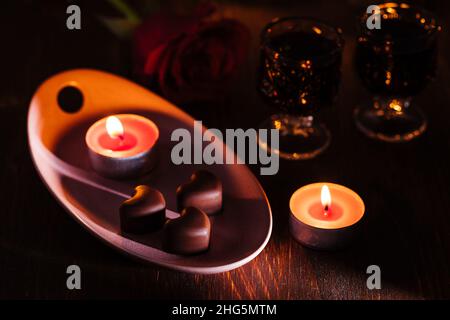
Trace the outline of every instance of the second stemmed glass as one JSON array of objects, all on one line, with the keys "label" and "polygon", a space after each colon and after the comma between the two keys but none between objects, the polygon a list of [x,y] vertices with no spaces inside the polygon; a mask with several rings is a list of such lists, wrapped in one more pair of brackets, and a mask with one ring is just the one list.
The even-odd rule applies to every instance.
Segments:
[{"label": "second stemmed glass", "polygon": [[427,126],[427,122],[420,108],[410,98],[421,91],[434,76],[437,62],[437,35],[441,28],[437,23],[434,15],[420,8],[408,4],[390,2],[378,5],[380,9],[381,29],[368,29],[366,25],[368,14],[363,14],[360,19],[360,34],[357,40],[356,61],[357,70],[363,83],[374,95],[373,100],[362,104],[355,110],[355,121],[358,128],[369,137],[379,140],[394,142],[408,141],[422,134]]}]

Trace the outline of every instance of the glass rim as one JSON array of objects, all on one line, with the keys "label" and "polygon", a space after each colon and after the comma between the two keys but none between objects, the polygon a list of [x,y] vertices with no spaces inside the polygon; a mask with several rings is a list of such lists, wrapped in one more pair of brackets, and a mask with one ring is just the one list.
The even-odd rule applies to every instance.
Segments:
[{"label": "glass rim", "polygon": [[[418,35],[410,35],[402,36],[390,41],[394,42],[408,41],[413,39],[417,40],[421,40],[429,38],[435,35],[441,31],[442,27],[436,14],[418,5],[401,2],[390,1],[388,2],[379,2],[374,5],[381,6],[387,6],[385,7],[381,7],[381,11],[387,8],[397,8],[404,11],[409,10],[419,13],[434,20],[433,27],[424,34]],[[371,36],[372,30],[368,29],[366,26],[367,17],[371,14],[365,12],[358,17],[358,23],[360,35],[366,35]],[[384,39],[380,39],[380,42],[387,41]]]},{"label": "glass rim", "polygon": [[[326,22],[319,19],[307,16],[288,16],[286,17],[275,17],[272,21],[265,25],[261,32],[260,37],[261,45],[266,47],[270,49],[270,51],[278,54],[288,61],[296,62],[306,60],[310,60],[314,61],[333,56],[334,55],[339,52],[342,52],[343,48],[345,42],[342,36],[342,29],[338,27],[334,27]],[[335,48],[329,52],[306,59],[297,59],[286,55],[280,52],[276,49],[271,46],[268,35],[271,28],[281,23],[287,21],[305,21],[315,23],[333,32],[336,36],[336,42],[337,44]]]}]

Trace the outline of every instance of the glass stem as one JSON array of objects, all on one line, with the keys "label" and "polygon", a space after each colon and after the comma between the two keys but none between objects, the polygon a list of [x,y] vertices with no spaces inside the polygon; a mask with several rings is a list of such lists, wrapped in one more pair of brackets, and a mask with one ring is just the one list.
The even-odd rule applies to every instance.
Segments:
[{"label": "glass stem", "polygon": [[411,103],[411,98],[397,97],[374,97],[373,108],[380,112],[383,112],[385,117],[390,118],[399,116],[403,116],[408,108],[410,107]]},{"label": "glass stem", "polygon": [[280,135],[285,136],[291,134],[298,135],[302,135],[306,137],[309,135],[311,130],[313,130],[314,118],[312,115],[306,116],[295,116],[287,114],[280,114],[272,116],[272,120],[274,124],[274,127],[280,130]]}]

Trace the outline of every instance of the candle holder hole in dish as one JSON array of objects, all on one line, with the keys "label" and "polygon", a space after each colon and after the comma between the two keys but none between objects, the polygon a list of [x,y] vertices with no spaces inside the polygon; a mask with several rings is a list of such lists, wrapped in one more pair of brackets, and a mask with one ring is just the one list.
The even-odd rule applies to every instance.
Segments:
[{"label": "candle holder hole in dish", "polygon": [[64,111],[68,113],[74,113],[79,111],[82,107],[84,103],[84,97],[81,91],[76,86],[72,85],[67,85],[60,90],[57,97],[57,102],[60,108]]}]

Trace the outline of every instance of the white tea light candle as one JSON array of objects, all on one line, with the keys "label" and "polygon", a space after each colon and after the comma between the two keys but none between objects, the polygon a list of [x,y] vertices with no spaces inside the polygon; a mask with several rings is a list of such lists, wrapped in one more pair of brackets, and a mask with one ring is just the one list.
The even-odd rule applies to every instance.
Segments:
[{"label": "white tea light candle", "polygon": [[137,176],[148,172],[152,167],[154,155],[154,149],[159,137],[159,130],[155,123],[144,117],[132,114],[119,114],[103,118],[93,124],[88,130],[86,134],[86,141],[92,166],[101,175],[114,178],[124,178]]},{"label": "white tea light candle", "polygon": [[350,189],[340,185],[331,183],[314,183],[303,187],[294,192],[290,200],[290,231],[293,237],[302,244],[309,247],[319,249],[333,249],[341,247],[348,243],[354,236],[357,233],[359,224],[364,215],[365,209],[364,203],[357,193]]}]

